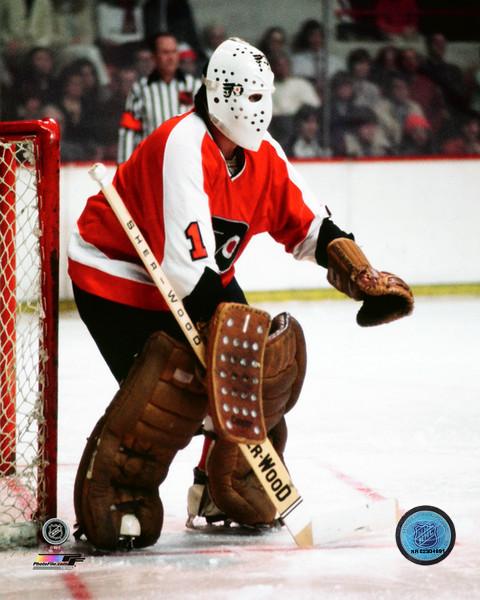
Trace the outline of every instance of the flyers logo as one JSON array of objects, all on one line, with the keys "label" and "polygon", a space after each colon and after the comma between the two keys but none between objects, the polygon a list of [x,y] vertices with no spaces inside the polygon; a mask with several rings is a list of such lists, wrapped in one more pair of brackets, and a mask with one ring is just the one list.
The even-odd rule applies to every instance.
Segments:
[{"label": "flyers logo", "polygon": [[265,55],[261,54],[254,54],[253,57],[259,67],[261,72],[263,72],[263,67],[268,67],[269,65],[268,61],[266,60]]},{"label": "flyers logo", "polygon": [[243,222],[226,219],[213,216],[212,223],[215,236],[216,245],[215,258],[220,272],[224,272],[228,270],[235,260],[236,256],[248,230],[248,224]]},{"label": "flyers logo", "polygon": [[239,96],[243,93],[244,89],[242,85],[241,84],[229,83],[223,83],[223,87],[224,95],[225,98],[229,98],[233,95],[235,96]]}]

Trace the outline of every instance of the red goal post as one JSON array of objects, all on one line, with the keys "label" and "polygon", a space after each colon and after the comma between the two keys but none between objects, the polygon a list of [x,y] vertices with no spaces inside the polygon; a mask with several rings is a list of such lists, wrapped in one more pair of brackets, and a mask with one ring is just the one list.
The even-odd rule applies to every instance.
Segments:
[{"label": "red goal post", "polygon": [[38,529],[47,518],[56,515],[57,443],[58,285],[59,225],[59,130],[55,120],[47,119],[36,121],[0,122],[0,548],[35,543]]}]

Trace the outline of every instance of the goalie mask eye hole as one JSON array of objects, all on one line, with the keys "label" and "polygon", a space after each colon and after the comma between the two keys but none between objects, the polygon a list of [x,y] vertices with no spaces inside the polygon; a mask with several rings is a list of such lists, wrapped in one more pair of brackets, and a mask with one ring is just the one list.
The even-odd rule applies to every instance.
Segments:
[{"label": "goalie mask eye hole", "polygon": [[249,95],[248,100],[253,103],[259,102],[262,98],[264,96],[260,93],[257,93]]}]

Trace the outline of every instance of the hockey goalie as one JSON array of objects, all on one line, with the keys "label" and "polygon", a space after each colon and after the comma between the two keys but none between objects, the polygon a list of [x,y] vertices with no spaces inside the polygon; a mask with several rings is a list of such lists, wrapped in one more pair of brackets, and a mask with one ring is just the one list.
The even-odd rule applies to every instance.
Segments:
[{"label": "hockey goalie", "polygon": [[192,111],[167,121],[141,143],[129,160],[118,168],[113,183],[207,345],[206,370],[201,366],[102,193],[89,197],[69,246],[69,269],[78,310],[119,385],[119,390],[89,437],[77,474],[74,500],[79,532],[95,547],[113,551],[129,538],[136,548],[154,544],[162,533],[163,509],[159,491],[175,455],[199,432],[205,435],[204,450],[188,495],[188,525],[193,527],[196,518],[231,521],[249,527],[271,526],[276,520],[275,509],[231,437],[252,419],[282,457],[287,438],[286,415],[299,398],[306,367],[305,341],[299,323],[286,312],[273,318],[248,305],[233,268],[252,236],[266,231],[298,260],[311,260],[327,270],[327,280],[337,289],[362,304],[356,318],[360,326],[380,325],[412,313],[414,299],[407,284],[395,275],[374,269],[350,234],[337,227],[328,210],[307,187],[278,144],[267,132],[272,114],[273,75],[264,54],[243,40],[232,38],[220,44],[209,61]]}]

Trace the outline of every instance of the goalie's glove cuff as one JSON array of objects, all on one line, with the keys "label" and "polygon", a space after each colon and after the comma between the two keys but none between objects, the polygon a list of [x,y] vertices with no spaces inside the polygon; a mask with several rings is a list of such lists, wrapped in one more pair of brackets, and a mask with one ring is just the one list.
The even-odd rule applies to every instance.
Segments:
[{"label": "goalie's glove cuff", "polygon": [[342,230],[328,217],[323,220],[319,230],[315,253],[315,258],[317,263],[325,268],[328,268],[328,255],[327,250],[329,243],[338,238],[346,238],[354,240],[354,237],[352,233],[348,234]]}]

